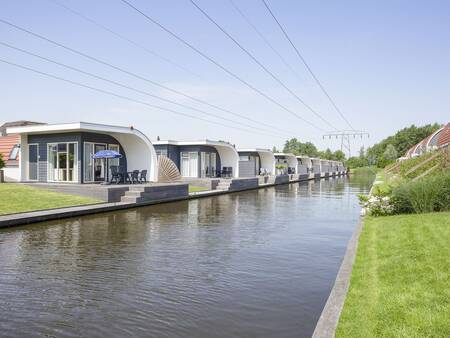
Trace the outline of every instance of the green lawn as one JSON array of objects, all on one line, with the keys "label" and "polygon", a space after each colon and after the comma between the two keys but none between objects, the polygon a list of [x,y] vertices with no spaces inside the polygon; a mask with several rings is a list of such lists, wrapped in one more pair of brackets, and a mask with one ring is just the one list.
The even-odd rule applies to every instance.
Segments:
[{"label": "green lawn", "polygon": [[208,191],[209,189],[204,187],[189,185],[189,193],[194,192]]},{"label": "green lawn", "polygon": [[4,183],[0,183],[0,215],[5,214],[15,213],[38,210],[80,205],[97,203],[102,202],[97,200],[89,198],[73,195],[64,194],[24,185],[20,184]]},{"label": "green lawn", "polygon": [[356,259],[352,274],[350,287],[336,334],[337,337],[450,337],[450,212],[441,213],[406,215],[373,218],[367,217],[361,235]]}]

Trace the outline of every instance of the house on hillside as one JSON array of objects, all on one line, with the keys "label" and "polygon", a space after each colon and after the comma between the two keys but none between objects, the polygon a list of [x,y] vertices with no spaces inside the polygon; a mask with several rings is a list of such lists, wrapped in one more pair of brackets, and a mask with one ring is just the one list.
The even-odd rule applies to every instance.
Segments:
[{"label": "house on hillside", "polygon": [[7,129],[11,127],[25,126],[30,125],[42,125],[42,123],[22,120],[20,121],[7,122],[0,126],[0,153],[5,163],[5,167],[3,169],[4,173],[4,177],[6,181],[19,181],[19,163],[20,143],[20,139],[19,134],[7,133]]}]

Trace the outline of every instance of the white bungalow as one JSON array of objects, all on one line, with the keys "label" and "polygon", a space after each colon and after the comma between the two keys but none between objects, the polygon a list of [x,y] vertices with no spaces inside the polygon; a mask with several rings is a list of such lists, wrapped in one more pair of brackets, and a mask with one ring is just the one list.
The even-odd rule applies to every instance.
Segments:
[{"label": "white bungalow", "polygon": [[331,165],[330,167],[330,161],[328,160],[321,159],[321,177],[329,176],[330,174]]},{"label": "white bungalow", "polygon": [[[121,166],[123,171],[141,170],[147,170],[147,181],[157,181],[158,173],[156,152],[151,142],[143,133],[132,127],[124,127],[82,122],[62,124],[43,124],[8,128],[6,133],[19,134],[20,145],[19,162],[20,181],[56,182],[65,183],[92,183],[100,181],[104,181],[109,169],[114,165]],[[96,152],[107,149],[116,151],[122,154],[122,158],[109,160],[107,169],[105,161],[92,158]]]},{"label": "white bungalow", "polygon": [[298,169],[298,161],[296,155],[295,155],[291,153],[276,153],[274,154],[276,162],[276,165],[284,166],[285,167],[281,169],[278,169],[279,173],[284,174],[296,174]]},{"label": "white bungalow", "polygon": [[309,174],[311,171],[312,173],[312,161],[310,157],[304,156],[297,156],[298,166],[298,174],[302,175]]},{"label": "white bungalow", "polygon": [[254,177],[260,175],[274,175],[276,170],[275,165],[276,160],[274,155],[272,151],[268,149],[252,148],[245,148],[241,149],[237,149],[239,156],[239,177]]},{"label": "white bungalow", "polygon": [[191,178],[231,177],[235,178],[239,177],[239,156],[237,151],[233,145],[227,142],[206,140],[194,141],[180,141],[166,140],[164,141],[155,141],[153,144],[156,150],[157,156],[165,156],[169,158],[176,164],[180,171],[182,177]]},{"label": "white bungalow", "polygon": [[311,158],[312,165],[313,169],[314,177],[318,178],[322,177],[322,164],[320,159],[318,158]]}]

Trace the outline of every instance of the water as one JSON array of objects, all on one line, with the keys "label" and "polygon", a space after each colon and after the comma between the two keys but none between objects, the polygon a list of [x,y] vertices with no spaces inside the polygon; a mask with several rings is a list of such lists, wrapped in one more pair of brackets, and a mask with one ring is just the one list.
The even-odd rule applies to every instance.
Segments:
[{"label": "water", "polygon": [[356,194],[368,191],[372,178],[337,178],[328,180],[287,185],[221,196],[38,224],[0,231],[0,336],[113,337],[135,336],[160,337],[310,337],[332,286],[350,237],[359,217],[359,209]]}]

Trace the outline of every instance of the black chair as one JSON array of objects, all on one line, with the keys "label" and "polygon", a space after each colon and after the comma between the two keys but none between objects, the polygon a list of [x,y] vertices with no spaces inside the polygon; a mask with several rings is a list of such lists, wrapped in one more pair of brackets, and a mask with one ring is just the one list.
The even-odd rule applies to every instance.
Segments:
[{"label": "black chair", "polygon": [[140,172],[139,181],[142,183],[147,183],[147,170],[143,170]]},{"label": "black chair", "polygon": [[221,174],[221,177],[225,177],[229,178],[232,177],[232,167],[223,167]]},{"label": "black chair", "polygon": [[132,184],[139,183],[140,183],[139,178],[139,170],[133,170],[131,173],[131,182]]},{"label": "black chair", "polygon": [[111,171],[111,176],[110,183],[114,183],[118,184],[122,182],[123,178],[123,173],[119,171],[119,166],[112,166],[110,167]]}]

